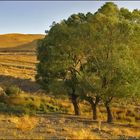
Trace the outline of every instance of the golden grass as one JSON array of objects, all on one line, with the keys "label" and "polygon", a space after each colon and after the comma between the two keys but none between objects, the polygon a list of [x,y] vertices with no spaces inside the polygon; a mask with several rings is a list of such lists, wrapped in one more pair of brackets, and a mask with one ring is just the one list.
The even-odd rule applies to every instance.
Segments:
[{"label": "golden grass", "polygon": [[37,123],[38,125],[39,119],[37,117],[27,116],[29,115],[25,115],[21,117],[17,117],[15,116],[9,118],[9,120],[15,124],[17,129],[19,129],[23,131],[28,131],[34,128],[35,126],[36,128]]},{"label": "golden grass", "polygon": [[30,62],[23,60],[25,61],[17,60],[3,59],[1,61],[1,57],[0,60],[0,65],[1,65],[5,66],[3,65],[12,66],[14,65],[15,67],[22,66],[22,65],[26,67],[31,67],[31,66],[35,68],[35,64],[36,66],[37,62],[31,62],[30,60]]},{"label": "golden grass", "polygon": [[52,133],[55,134],[56,130],[53,128],[49,128],[45,131],[48,133]]},{"label": "golden grass", "polygon": [[122,129],[121,130],[122,135],[123,134],[127,134],[129,136],[133,137],[134,136],[138,138],[140,138],[140,129],[136,129],[128,128],[124,128]]},{"label": "golden grass", "polygon": [[118,125],[113,125],[113,127],[110,123],[110,125],[103,125],[102,130],[103,131],[106,133],[108,133],[115,137],[121,136],[134,137],[139,138],[140,136],[140,128],[135,128],[122,126],[117,124]]},{"label": "golden grass", "polygon": [[[130,127],[123,125],[124,126],[117,124],[119,123],[113,124],[102,123],[102,128],[99,132],[98,127],[98,123],[93,123],[85,125],[83,119],[83,122],[79,122],[75,120],[73,120],[73,116],[70,121],[71,114],[69,117],[67,115],[63,115],[56,117],[57,114],[54,113],[54,114],[42,116],[30,116],[26,115],[21,117],[5,115],[0,115],[0,125],[5,119],[5,126],[1,127],[0,126],[0,131],[4,132],[6,130],[8,135],[12,134],[13,137],[10,138],[21,138],[19,139],[28,138],[38,138],[43,139],[43,138],[47,139],[47,137],[57,138],[58,139],[62,136],[66,139],[114,139],[118,139],[125,138],[123,139],[134,138],[140,138],[140,127],[136,128],[134,127]],[[8,128],[15,128],[17,129],[7,129],[6,125],[10,125],[9,126]],[[83,117],[79,117],[79,119],[81,118]]]},{"label": "golden grass", "polygon": [[16,55],[17,54],[13,55],[9,54],[4,54],[6,55],[1,55],[0,58],[1,60],[5,59],[14,60],[19,60],[25,62],[23,61],[33,62],[31,61],[35,62],[36,60],[36,55],[26,55],[28,56],[20,54]]},{"label": "golden grass", "polygon": [[7,54],[5,55],[0,55],[0,63],[8,63],[10,65],[11,62],[11,65],[16,64],[14,65],[19,64],[24,64],[25,66],[25,63],[27,67],[28,66],[34,65],[34,67],[37,62],[36,56],[34,55],[21,55],[23,54],[14,55],[10,54],[12,55]]},{"label": "golden grass", "polygon": [[72,138],[77,139],[101,139],[98,135],[92,132],[88,129],[80,129],[82,130],[77,130],[75,131],[71,130],[71,132]]},{"label": "golden grass", "polygon": [[5,35],[0,35],[0,47],[3,48],[9,48],[14,47],[25,44],[32,42],[33,40],[40,39],[44,37],[44,35],[39,35],[25,34],[3,34]]},{"label": "golden grass", "polygon": [[[32,69],[25,69],[21,68],[23,69],[19,68],[10,66],[0,66],[1,72],[0,70],[0,75],[2,75],[11,76],[15,78],[26,79],[30,79],[28,78],[34,79],[34,77],[36,73],[36,71]],[[3,82],[5,82],[4,79]]]}]

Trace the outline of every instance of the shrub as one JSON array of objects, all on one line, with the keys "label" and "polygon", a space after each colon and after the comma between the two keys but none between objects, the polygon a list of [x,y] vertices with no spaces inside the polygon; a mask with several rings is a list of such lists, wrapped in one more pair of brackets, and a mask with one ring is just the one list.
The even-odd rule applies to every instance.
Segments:
[{"label": "shrub", "polygon": [[3,112],[1,113],[5,112],[6,108],[7,110],[7,105],[3,103],[0,103],[0,113]]},{"label": "shrub", "polygon": [[0,113],[13,114],[20,115],[21,114],[25,114],[25,108],[22,106],[18,106],[10,105],[10,106],[6,104],[2,103],[0,103]]},{"label": "shrub", "polygon": [[59,109],[59,107],[49,103],[46,103],[46,106],[50,112],[58,111]]},{"label": "shrub", "polygon": [[18,86],[14,85],[11,86],[6,88],[5,93],[9,96],[13,95],[17,95],[21,93],[22,91]]},{"label": "shrub", "polygon": [[50,112],[49,111],[46,105],[42,103],[41,103],[40,107],[40,111],[46,113]]}]

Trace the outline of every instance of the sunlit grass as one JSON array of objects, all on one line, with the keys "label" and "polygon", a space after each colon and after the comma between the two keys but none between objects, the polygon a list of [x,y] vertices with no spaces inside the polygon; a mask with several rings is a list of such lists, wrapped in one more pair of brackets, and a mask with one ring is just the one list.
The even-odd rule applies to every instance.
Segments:
[{"label": "sunlit grass", "polygon": [[8,119],[15,124],[17,129],[19,129],[23,131],[28,131],[34,128],[38,123],[39,119],[36,117],[25,115],[21,117],[19,117],[13,116]]}]

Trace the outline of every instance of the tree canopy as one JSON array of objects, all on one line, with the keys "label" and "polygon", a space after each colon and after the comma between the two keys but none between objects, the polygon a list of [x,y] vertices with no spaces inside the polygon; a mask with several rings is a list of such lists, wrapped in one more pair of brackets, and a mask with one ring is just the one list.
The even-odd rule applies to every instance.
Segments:
[{"label": "tree canopy", "polygon": [[[81,13],[71,15],[67,20],[63,20],[62,22],[53,24],[48,34],[44,39],[39,42],[38,53],[38,57],[39,63],[37,67],[37,74],[36,79],[43,87],[49,91],[59,94],[64,93],[70,97],[74,106],[75,114],[80,114],[79,110],[78,101],[81,97],[90,97],[95,110],[92,112],[95,113],[96,108],[95,103],[99,103],[99,97],[104,102],[107,110],[108,116],[108,122],[112,122],[112,116],[110,108],[110,104],[113,98],[119,98],[126,97],[128,96],[139,95],[140,67],[139,49],[140,33],[140,14],[139,10],[135,10],[131,12],[127,9],[123,8],[119,9],[113,2],[108,2],[100,8],[96,13],[87,13],[86,15]],[[53,90],[56,89],[52,85],[65,91],[60,93],[60,90]],[[139,50],[138,51],[136,56],[133,55],[136,51],[135,49]]]}]

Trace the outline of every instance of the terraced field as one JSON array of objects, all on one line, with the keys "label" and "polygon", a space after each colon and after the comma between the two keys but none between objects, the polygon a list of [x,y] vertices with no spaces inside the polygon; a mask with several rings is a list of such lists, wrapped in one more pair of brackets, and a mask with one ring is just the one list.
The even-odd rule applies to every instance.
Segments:
[{"label": "terraced field", "polygon": [[14,67],[26,69],[31,69],[35,70],[35,67],[37,63],[35,54],[26,55],[20,54],[11,55],[9,54],[6,55],[5,53],[4,55],[0,55],[0,64],[1,66]]},{"label": "terraced field", "polygon": [[[10,54],[0,54],[0,85],[5,86],[13,85],[17,85],[23,89],[25,91],[29,92],[38,90],[39,88],[39,86],[35,83],[35,79],[34,79],[36,72],[36,66],[37,62],[36,57],[34,53],[26,55],[20,54],[20,52],[14,55]],[[35,88],[36,90],[34,90]]]},{"label": "terraced field", "polygon": [[[34,79],[36,72],[36,67],[37,61],[36,56],[36,52],[35,52],[37,44],[37,40],[42,38],[45,36],[41,35],[31,35],[13,34],[10,34],[6,35],[0,35],[0,85],[4,86],[8,86],[14,84],[15,84],[21,87],[23,90],[31,92],[31,87],[37,89],[40,87],[35,83],[35,79]],[[4,41],[1,40],[3,39]]]}]

